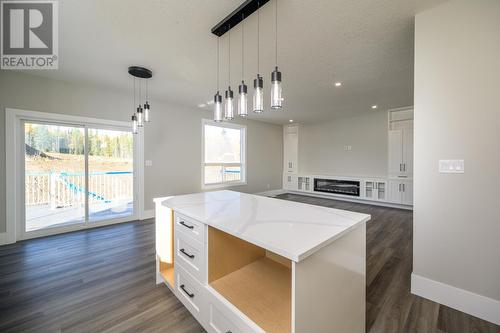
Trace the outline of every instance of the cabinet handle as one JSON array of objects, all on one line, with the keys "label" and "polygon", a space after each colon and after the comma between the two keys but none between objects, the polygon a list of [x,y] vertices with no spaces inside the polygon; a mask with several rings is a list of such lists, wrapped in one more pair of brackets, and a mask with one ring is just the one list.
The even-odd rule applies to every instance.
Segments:
[{"label": "cabinet handle", "polygon": [[403,171],[403,163],[399,163],[399,171]]},{"label": "cabinet handle", "polygon": [[194,259],[195,257],[195,255],[190,254],[185,251],[186,250],[182,248],[181,250],[180,248],[180,252],[191,259]]},{"label": "cabinet handle", "polygon": [[180,224],[187,228],[192,229],[194,229],[194,226],[193,225],[189,225],[184,222],[185,221],[180,221]]},{"label": "cabinet handle", "polygon": [[402,184],[403,192],[405,192],[405,184]]},{"label": "cabinet handle", "polygon": [[399,192],[401,192],[401,184],[399,184]]},{"label": "cabinet handle", "polygon": [[406,172],[406,165],[407,164],[403,163],[403,171]]},{"label": "cabinet handle", "polygon": [[179,287],[184,291],[182,292],[186,293],[190,298],[194,298],[195,296],[194,294],[190,293],[185,289],[185,285],[184,284]]}]

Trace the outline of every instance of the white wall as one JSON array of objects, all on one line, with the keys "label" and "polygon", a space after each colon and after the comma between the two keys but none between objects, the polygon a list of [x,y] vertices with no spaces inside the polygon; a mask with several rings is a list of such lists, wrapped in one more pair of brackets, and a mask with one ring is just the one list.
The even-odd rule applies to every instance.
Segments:
[{"label": "white wall", "polygon": [[[152,123],[148,124],[145,133],[145,159],[153,159],[153,167],[145,167],[145,209],[153,209],[152,197],[189,193],[201,191],[201,118],[211,118],[211,113],[197,108],[187,108],[153,100]],[[131,94],[106,88],[58,81],[11,71],[0,71],[0,189],[0,232],[5,231],[5,195],[9,190],[4,191],[5,185],[5,108],[15,108],[36,111],[50,112],[126,121],[130,119],[132,108]],[[239,191],[252,193],[265,191],[269,189],[278,189],[282,187],[282,126],[248,120],[240,122],[247,126],[247,185],[231,188]]]},{"label": "white wall", "polygon": [[[302,173],[327,174],[347,176],[387,176],[388,152],[388,134],[387,111],[374,111],[361,116],[349,118],[342,118],[332,121],[315,124],[307,124],[301,125],[299,133],[299,171]],[[353,146],[351,151],[343,150],[346,145]]]},{"label": "white wall", "polygon": [[[415,62],[415,95],[414,244],[414,275],[422,277],[496,300],[496,320],[500,322],[500,208],[500,0],[454,0],[416,15]],[[438,159],[465,159],[465,174],[438,174]],[[442,297],[449,297],[452,289],[444,289]],[[469,302],[458,298],[464,307]]]}]

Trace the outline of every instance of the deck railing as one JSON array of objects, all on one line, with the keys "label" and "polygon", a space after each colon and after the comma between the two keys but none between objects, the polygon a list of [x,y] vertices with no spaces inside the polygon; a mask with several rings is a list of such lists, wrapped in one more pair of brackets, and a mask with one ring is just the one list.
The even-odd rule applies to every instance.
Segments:
[{"label": "deck railing", "polygon": [[[44,205],[49,205],[53,209],[62,207],[77,206],[82,206],[85,202],[85,173],[37,173],[31,172],[25,174],[25,203],[27,206]],[[88,194],[89,200],[89,204],[98,203],[109,203],[115,201],[133,197],[133,173],[127,171],[123,172],[98,172],[90,173],[88,181],[89,189]]]}]

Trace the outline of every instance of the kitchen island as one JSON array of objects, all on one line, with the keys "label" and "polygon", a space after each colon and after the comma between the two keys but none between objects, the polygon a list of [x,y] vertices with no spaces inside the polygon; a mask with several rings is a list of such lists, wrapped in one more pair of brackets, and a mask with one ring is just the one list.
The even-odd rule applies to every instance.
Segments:
[{"label": "kitchen island", "polygon": [[216,191],[155,199],[156,211],[156,239],[157,283],[165,283],[207,331],[220,333],[253,332],[307,333],[312,332],[365,332],[365,290],[366,232],[365,223],[371,219],[369,215],[231,191]]}]

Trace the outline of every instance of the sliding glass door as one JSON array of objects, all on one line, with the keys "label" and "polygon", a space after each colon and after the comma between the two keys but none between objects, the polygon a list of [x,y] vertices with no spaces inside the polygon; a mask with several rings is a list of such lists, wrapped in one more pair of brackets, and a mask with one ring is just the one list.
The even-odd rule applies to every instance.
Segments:
[{"label": "sliding glass door", "polygon": [[129,216],[133,214],[133,194],[134,190],[133,181],[133,135],[131,132],[103,129],[92,129],[88,129],[89,159],[89,190],[88,194],[89,206],[89,220],[92,222]]},{"label": "sliding glass door", "polygon": [[24,128],[24,226],[23,234],[48,234],[60,232],[62,228],[70,230],[113,221],[124,220],[135,216],[134,151],[134,135],[125,129],[101,128],[85,124],[58,124],[25,120],[23,124]]}]

